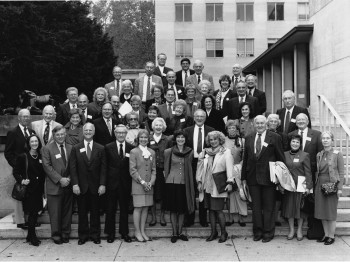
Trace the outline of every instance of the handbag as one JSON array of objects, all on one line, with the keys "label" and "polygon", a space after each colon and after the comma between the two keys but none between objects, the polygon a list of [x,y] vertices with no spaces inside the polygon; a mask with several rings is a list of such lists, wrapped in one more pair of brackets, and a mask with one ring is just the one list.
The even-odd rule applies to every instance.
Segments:
[{"label": "handbag", "polygon": [[340,182],[336,181],[338,182],[331,182],[325,183],[321,185],[321,190],[324,196],[328,196],[336,194],[338,190],[338,183]]},{"label": "handbag", "polygon": [[216,186],[219,194],[223,193],[225,192],[226,184],[227,186],[226,180],[227,182],[227,176],[226,171],[220,171],[222,172],[213,173],[212,175]]},{"label": "handbag", "polygon": [[[20,182],[16,182],[13,188],[11,196],[15,199],[19,201],[23,201],[25,199],[26,193],[26,185],[21,184]],[[25,153],[25,158],[26,170],[25,168],[26,179],[28,179],[27,171],[28,167],[28,163],[27,156]]]},{"label": "handbag", "polygon": [[309,195],[303,194],[302,197],[300,204],[300,211],[301,211],[309,215],[312,215],[314,213],[315,205],[315,199],[314,194],[307,194]]}]

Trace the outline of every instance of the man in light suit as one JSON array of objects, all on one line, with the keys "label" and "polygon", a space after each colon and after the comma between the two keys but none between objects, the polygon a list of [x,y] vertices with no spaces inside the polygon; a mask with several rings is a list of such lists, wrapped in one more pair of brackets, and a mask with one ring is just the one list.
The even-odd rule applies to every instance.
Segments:
[{"label": "man in light suit", "polygon": [[174,89],[175,93],[175,96],[176,100],[181,99],[185,100],[186,98],[185,89],[183,86],[177,85],[175,84],[176,80],[176,75],[174,71],[168,71],[166,75],[166,77],[168,84],[164,86],[164,91],[165,93],[167,89]]},{"label": "man in light suit", "polygon": [[182,68],[182,70],[177,71],[176,74],[176,79],[175,84],[178,85],[185,87],[186,85],[186,81],[188,76],[195,74],[195,71],[189,68],[191,63],[191,61],[187,58],[183,58],[180,63]]},{"label": "man in light suit", "polygon": [[[100,244],[100,232],[99,199],[99,195],[103,195],[105,192],[106,178],[106,158],[105,151],[103,146],[93,141],[93,137],[96,129],[92,123],[86,123],[83,128],[84,141],[81,142],[73,147],[70,159],[70,168],[71,180],[73,187],[73,193],[77,195],[79,220],[78,229],[78,237],[79,235],[78,245],[82,245],[91,238],[95,244]],[[90,227],[88,221],[88,214],[90,210]]]},{"label": "man in light suit", "polygon": [[254,241],[262,240],[265,244],[273,239],[275,231],[275,215],[276,193],[276,185],[270,181],[270,173],[269,162],[273,162],[280,161],[285,162],[285,158],[282,146],[282,140],[279,135],[271,131],[267,130],[267,119],[261,115],[257,115],[254,120],[254,125],[257,132],[255,132],[248,136],[245,143],[242,170],[241,174],[242,186],[249,185],[249,190],[252,200],[253,222],[253,227]]},{"label": "man in light suit", "polygon": [[43,110],[43,119],[32,122],[32,128],[39,137],[42,145],[44,146],[53,141],[52,132],[53,128],[54,128],[60,124],[55,121],[53,121],[55,111],[54,110],[53,106],[49,105],[46,105]]},{"label": "man in light suit", "polygon": [[163,104],[158,106],[159,112],[159,116],[163,118],[164,120],[168,118],[171,119],[172,119],[175,113],[174,112],[175,93],[174,89],[167,89],[165,95],[166,103]]},{"label": "man in light suit", "polygon": [[146,75],[143,76],[136,79],[134,85],[134,90],[133,94],[135,95],[139,95],[141,97],[143,110],[144,108],[145,110],[145,105],[147,100],[153,98],[151,91],[152,86],[158,85],[163,86],[163,84],[162,80],[159,76],[155,75],[154,74],[154,69],[155,67],[153,62],[149,61],[150,62],[146,62],[145,67]]},{"label": "man in light suit", "polygon": [[200,89],[198,85],[202,80],[208,80],[211,84],[210,90],[209,93],[213,93],[214,89],[215,90],[214,86],[213,77],[210,75],[206,73],[203,73],[204,66],[202,62],[203,61],[197,60],[196,59],[193,65],[193,68],[195,72],[195,74],[189,76],[187,79],[186,85],[189,84],[193,84],[196,86],[197,92],[196,99],[200,100],[200,93],[201,95]]},{"label": "man in light suit", "polygon": [[296,125],[296,116],[301,113],[302,113],[306,114],[309,120],[308,123],[308,127],[311,128],[311,123],[309,114],[307,109],[295,105],[295,96],[294,92],[290,90],[287,90],[283,93],[282,97],[284,105],[284,108],[280,109],[277,110],[276,114],[278,114],[281,121],[281,125],[279,126],[277,130],[286,134],[298,129]]},{"label": "man in light suit", "polygon": [[63,125],[67,124],[69,122],[69,118],[68,116],[71,109],[76,108],[77,108],[78,90],[76,87],[70,87],[66,89],[66,94],[68,101],[67,103],[64,103],[59,106],[56,110],[57,115],[56,118],[56,122],[57,122]]},{"label": "man in light suit", "polygon": [[53,128],[52,133],[54,141],[42,148],[42,157],[43,167],[46,174],[46,183],[47,203],[51,227],[51,235],[54,242],[56,244],[68,243],[71,230],[72,210],[72,188],[70,183],[69,164],[69,159],[72,148],[72,146],[65,143],[66,133],[66,129],[60,125]]},{"label": "man in light suit", "polygon": [[[198,187],[195,176],[197,168],[198,158],[199,155],[206,146],[205,143],[205,138],[209,132],[216,130],[211,127],[204,125],[206,119],[206,115],[205,111],[201,109],[197,109],[194,114],[195,125],[190,127],[185,128],[184,131],[188,138],[188,146],[194,150],[194,156],[192,164],[192,168],[194,177],[194,182],[196,193],[198,193]],[[201,226],[208,227],[207,218],[207,209],[204,208],[204,202],[199,202],[199,218]],[[194,225],[195,213],[191,214],[186,214],[185,221],[186,221],[185,226],[188,227]]]},{"label": "man in light suit", "polygon": [[236,85],[241,81],[245,81],[245,78],[242,73],[242,66],[239,64],[234,64],[232,68],[232,74],[233,72],[232,81],[231,89],[236,93]]},{"label": "man in light suit", "polygon": [[169,83],[168,82],[166,76],[169,71],[173,71],[173,69],[165,66],[167,58],[166,54],[162,53],[161,53],[157,55],[158,66],[156,67],[154,71],[154,75],[156,75],[162,78],[162,85],[165,86]]},{"label": "man in light suit", "polygon": [[250,74],[245,77],[245,80],[247,84],[248,89],[247,90],[247,94],[249,95],[257,98],[259,103],[259,112],[256,113],[263,115],[265,113],[266,109],[266,97],[265,92],[262,91],[256,88],[257,84],[256,76]]},{"label": "man in light suit", "polygon": [[122,70],[119,66],[115,66],[112,71],[112,72],[114,79],[113,81],[106,84],[105,84],[104,88],[105,88],[108,94],[108,98],[110,101],[110,99],[113,95],[117,95],[119,98],[122,91]]}]

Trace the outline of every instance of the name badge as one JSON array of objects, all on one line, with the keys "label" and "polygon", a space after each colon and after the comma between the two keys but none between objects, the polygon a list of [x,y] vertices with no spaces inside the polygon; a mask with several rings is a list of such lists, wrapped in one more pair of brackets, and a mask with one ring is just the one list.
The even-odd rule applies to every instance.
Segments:
[{"label": "name badge", "polygon": [[294,162],[298,163],[300,161],[298,160],[300,159],[297,158],[293,159],[293,161]]},{"label": "name badge", "polygon": [[166,74],[164,73],[162,73],[162,76],[166,77]]},{"label": "name badge", "polygon": [[152,82],[152,85],[155,85],[155,82]]},{"label": "name badge", "polygon": [[296,119],[291,118],[293,119],[289,120],[294,123],[296,123]]},{"label": "name badge", "polygon": [[181,94],[182,92],[182,90],[178,90],[178,94]]},{"label": "name badge", "polygon": [[229,98],[226,98],[226,101],[229,101]]},{"label": "name badge", "polygon": [[311,141],[311,138],[310,137],[306,137],[305,141],[306,140],[307,141]]},{"label": "name badge", "polygon": [[114,88],[115,87],[111,87],[109,88],[113,90]]},{"label": "name badge", "polygon": [[92,116],[91,115],[87,115],[87,118],[92,119]]},{"label": "name badge", "polygon": [[157,106],[159,104],[155,103],[152,103],[152,106]]},{"label": "name badge", "polygon": [[81,153],[86,152],[86,149],[85,148],[81,148],[80,151]]},{"label": "name badge", "polygon": [[42,163],[42,161],[43,160],[39,159],[39,163]]},{"label": "name badge", "polygon": [[185,122],[185,118],[181,119],[180,118],[180,122]]},{"label": "name badge", "polygon": [[125,157],[130,157],[129,153],[125,153]]},{"label": "name badge", "polygon": [[206,153],[205,158],[209,158],[209,155],[207,154]]},{"label": "name badge", "polygon": [[193,105],[196,106],[199,104],[197,102],[193,102]]},{"label": "name badge", "polygon": [[172,111],[172,114],[175,114],[175,111]]},{"label": "name badge", "polygon": [[153,145],[155,144],[155,141],[150,141],[150,144]]},{"label": "name badge", "polygon": [[338,150],[334,150],[333,152],[334,154],[338,154],[340,152]]},{"label": "name badge", "polygon": [[61,158],[61,154],[56,154],[55,157],[57,159]]},{"label": "name badge", "polygon": [[268,146],[268,143],[264,142],[263,141],[263,146],[266,147]]}]

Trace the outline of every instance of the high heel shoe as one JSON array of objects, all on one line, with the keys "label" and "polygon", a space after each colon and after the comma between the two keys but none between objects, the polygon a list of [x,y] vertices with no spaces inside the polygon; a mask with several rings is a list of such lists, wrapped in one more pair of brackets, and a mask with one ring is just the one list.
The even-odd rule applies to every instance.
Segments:
[{"label": "high heel shoe", "polygon": [[218,232],[216,230],[216,232],[211,234],[206,240],[208,242],[215,240],[218,236]]},{"label": "high heel shoe", "polygon": [[321,238],[317,239],[318,244],[319,243],[326,242],[328,239],[328,237],[324,236]]},{"label": "high heel shoe", "polygon": [[220,238],[218,242],[218,243],[222,243],[226,242],[226,241],[228,237],[228,233],[226,232],[222,234],[221,234]]}]

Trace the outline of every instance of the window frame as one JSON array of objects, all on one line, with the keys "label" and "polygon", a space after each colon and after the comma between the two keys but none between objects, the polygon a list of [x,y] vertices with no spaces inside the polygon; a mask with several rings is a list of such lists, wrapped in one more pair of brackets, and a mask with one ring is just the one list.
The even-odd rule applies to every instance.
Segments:
[{"label": "window frame", "polygon": [[[239,22],[253,22],[254,20],[254,4],[253,2],[249,2],[245,3],[244,2],[240,3],[236,3],[236,21]],[[238,20],[238,6],[239,6],[242,5],[244,9],[243,8],[244,19],[242,20]],[[247,5],[253,6],[252,7],[252,20],[247,20]]]},{"label": "window frame", "polygon": [[[285,21],[284,16],[284,2],[267,2],[267,21]],[[283,19],[276,19],[278,18],[277,7],[279,5],[281,5],[283,8]],[[274,11],[275,9],[274,15],[274,19],[269,19],[269,15],[270,17],[268,10],[269,10],[269,6],[273,5],[272,4],[274,5]]]},{"label": "window frame", "polygon": [[[193,14],[192,3],[175,3],[175,22],[192,22],[193,20]],[[185,20],[185,9],[186,5],[188,7],[190,7],[191,15],[190,20]],[[181,20],[177,20],[177,7],[182,7],[182,18]]]},{"label": "window frame", "polygon": [[[223,3],[206,3],[206,22],[223,22]],[[213,20],[208,20],[208,13],[207,15],[208,10],[208,6],[212,6],[211,5],[213,6]],[[221,20],[217,20],[216,14],[216,10],[217,6],[221,6]]]},{"label": "window frame", "polygon": [[[236,41],[237,41],[236,56],[238,58],[244,58],[251,57],[255,57],[255,47],[254,38],[237,38]],[[238,41],[241,41],[244,40],[244,54],[239,54],[238,45],[239,47]],[[251,55],[247,55],[247,40],[251,40],[252,42],[252,53]]]},{"label": "window frame", "polygon": [[[206,39],[206,57],[209,58],[223,58],[224,56],[224,39]],[[208,47],[209,41],[215,41],[214,44],[214,49],[210,49],[209,51]],[[222,49],[216,49],[216,46],[218,41],[221,41],[222,45]],[[209,52],[212,51],[214,52],[214,56],[208,56],[208,52]],[[218,56],[217,53],[218,51],[222,51],[222,56]]]},{"label": "window frame", "polygon": [[[193,57],[193,39],[175,39],[175,56],[176,58]],[[181,41],[183,46],[184,47],[182,47],[184,51],[185,49],[185,43],[190,43],[191,54],[186,54],[185,50],[182,54],[178,55],[177,44],[177,43]]]},{"label": "window frame", "polygon": [[[308,21],[310,17],[310,13],[309,4],[308,2],[298,2],[297,5],[297,20],[300,21]],[[309,12],[305,14],[306,16],[306,18],[300,18],[300,12],[298,12],[302,9],[300,7],[302,5],[304,6],[303,9],[304,12],[306,7],[308,11]]]}]

